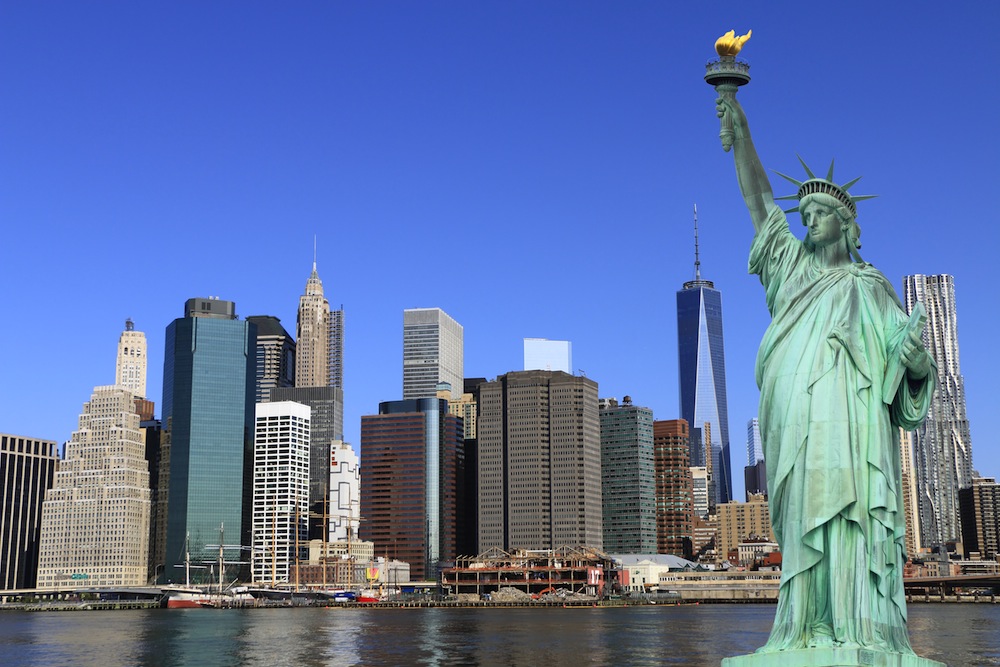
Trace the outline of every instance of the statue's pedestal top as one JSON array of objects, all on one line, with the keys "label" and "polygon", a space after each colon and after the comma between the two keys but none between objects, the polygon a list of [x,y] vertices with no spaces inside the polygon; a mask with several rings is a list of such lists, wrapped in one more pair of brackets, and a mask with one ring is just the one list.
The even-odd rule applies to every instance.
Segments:
[{"label": "statue's pedestal top", "polygon": [[723,659],[721,667],[948,667],[943,663],[913,655],[885,652],[877,650],[858,648],[812,648],[745,655]]}]

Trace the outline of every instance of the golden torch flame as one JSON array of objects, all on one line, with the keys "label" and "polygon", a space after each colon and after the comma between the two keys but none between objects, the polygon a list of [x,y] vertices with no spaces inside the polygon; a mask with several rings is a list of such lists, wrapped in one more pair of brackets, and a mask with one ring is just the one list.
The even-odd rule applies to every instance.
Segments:
[{"label": "golden torch flame", "polygon": [[750,29],[745,35],[737,37],[734,30],[730,30],[716,41],[715,48],[719,56],[726,56],[735,57],[741,50],[744,43],[750,39],[752,32]]}]

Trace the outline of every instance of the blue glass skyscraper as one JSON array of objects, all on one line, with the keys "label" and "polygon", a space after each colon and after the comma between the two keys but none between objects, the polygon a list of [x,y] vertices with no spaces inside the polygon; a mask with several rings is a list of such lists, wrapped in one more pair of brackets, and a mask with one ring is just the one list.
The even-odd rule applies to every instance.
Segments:
[{"label": "blue glass skyscraper", "polygon": [[695,280],[686,282],[676,296],[678,333],[679,387],[681,416],[689,423],[691,466],[706,466],[705,424],[709,424],[712,458],[712,483],[715,489],[711,497],[718,503],[726,503],[733,498],[729,438],[721,296],[712,282],[701,278],[697,238],[697,212],[695,208]]},{"label": "blue glass skyscraper", "polygon": [[[235,303],[213,299],[189,299],[185,305],[185,317],[173,321],[166,330],[163,387],[163,420],[169,459],[169,481],[164,579],[175,581],[183,580],[185,552],[189,551],[192,563],[217,559],[221,529],[224,525],[226,544],[249,545],[251,485],[244,482],[251,467],[256,357],[256,325],[236,319]],[[241,561],[239,549],[226,550],[225,561]]]}]

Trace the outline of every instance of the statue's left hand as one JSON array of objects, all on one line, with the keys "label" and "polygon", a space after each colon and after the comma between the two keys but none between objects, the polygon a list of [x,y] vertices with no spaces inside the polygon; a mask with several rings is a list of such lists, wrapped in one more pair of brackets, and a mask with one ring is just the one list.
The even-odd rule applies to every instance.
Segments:
[{"label": "statue's left hand", "polygon": [[930,356],[924,347],[919,336],[915,333],[911,332],[901,347],[901,358],[903,365],[907,368],[908,374],[911,378],[918,380],[924,379],[929,374],[931,367],[931,361]]}]

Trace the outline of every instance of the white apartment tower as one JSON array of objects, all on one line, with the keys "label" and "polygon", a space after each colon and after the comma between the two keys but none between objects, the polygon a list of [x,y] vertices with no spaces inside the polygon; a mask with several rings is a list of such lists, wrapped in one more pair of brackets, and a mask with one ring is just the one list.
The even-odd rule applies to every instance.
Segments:
[{"label": "white apartment tower", "polygon": [[463,327],[439,308],[404,309],[403,344],[403,400],[436,397],[438,383],[447,382],[451,387],[451,399],[459,399],[463,393],[464,377]]},{"label": "white apartment tower", "polygon": [[121,334],[118,345],[115,384],[129,390],[137,397],[146,398],[147,358],[147,344],[144,332],[134,331],[134,322],[128,318],[125,323],[125,329]]},{"label": "white apartment tower", "polygon": [[330,447],[330,462],[329,541],[336,543],[357,541],[360,518],[360,484],[361,480],[359,458],[350,444],[337,440]]},{"label": "white apartment tower", "polygon": [[107,586],[143,586],[147,581],[151,502],[148,465],[145,459],[145,445],[132,392],[119,386],[96,386],[90,401],[84,404],[78,427],[66,445],[65,457],[55,475],[53,487],[47,491],[43,501],[37,586],[42,589]]},{"label": "white apartment tower", "polygon": [[954,278],[950,275],[914,275],[904,276],[904,302],[909,313],[917,301],[922,302],[927,312],[927,323],[923,333],[923,342],[937,365],[937,384],[926,420],[922,427],[914,432],[913,457],[919,503],[919,543],[927,548],[963,539],[959,507],[959,490],[972,486],[972,448],[969,424],[966,414],[964,381],[960,368]]},{"label": "white apartment tower", "polygon": [[256,403],[254,447],[252,542],[254,556],[252,565],[253,581],[272,584],[291,582],[294,578],[295,560],[306,560],[308,550],[308,531],[310,460],[309,454],[311,407],[294,402]]}]

